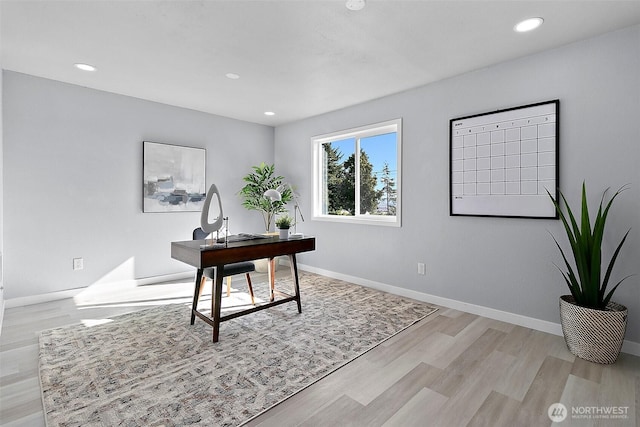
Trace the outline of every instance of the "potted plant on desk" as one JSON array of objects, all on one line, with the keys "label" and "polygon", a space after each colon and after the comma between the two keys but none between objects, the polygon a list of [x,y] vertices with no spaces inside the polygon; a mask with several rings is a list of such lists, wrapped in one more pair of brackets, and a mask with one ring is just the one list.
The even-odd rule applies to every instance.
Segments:
[{"label": "potted plant on desk", "polygon": [[293,223],[294,219],[287,214],[276,219],[276,226],[279,231],[279,239],[288,239],[289,235],[289,230]]},{"label": "potted plant on desk", "polygon": [[571,353],[583,359],[598,363],[609,364],[616,361],[623,343],[627,322],[627,307],[609,300],[618,287],[629,275],[620,280],[609,290],[607,289],[615,262],[630,230],[625,233],[612,255],[605,273],[602,277],[602,257],[601,250],[606,220],[613,201],[625,187],[618,190],[609,200],[603,209],[606,192],[602,196],[596,217],[592,225],[589,216],[585,184],[582,184],[581,214],[578,222],[564,196],[561,192],[561,199],[566,208],[566,215],[562,210],[559,203],[549,194],[563,223],[571,248],[575,269],[557,240],[554,239],[565,263],[566,271],[561,271],[571,293],[560,297],[560,312],[562,328],[566,343]]}]

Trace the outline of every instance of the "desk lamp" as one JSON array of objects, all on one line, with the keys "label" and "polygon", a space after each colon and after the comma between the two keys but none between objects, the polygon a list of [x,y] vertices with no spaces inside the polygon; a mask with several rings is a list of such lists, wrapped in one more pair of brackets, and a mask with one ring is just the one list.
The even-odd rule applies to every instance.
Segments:
[{"label": "desk lamp", "polygon": [[280,201],[282,197],[280,192],[287,188],[290,190],[294,201],[294,232],[288,237],[293,238],[299,238],[303,236],[303,233],[297,233],[297,213],[300,212],[301,221],[304,222],[304,218],[300,209],[298,199],[295,192],[292,187],[290,183],[286,183],[275,189],[270,189],[264,192],[264,196],[268,198],[272,201]]},{"label": "desk lamp", "polygon": [[265,191],[263,195],[271,200],[271,202],[278,201],[282,200],[281,199],[281,192],[276,189],[270,189],[266,191]]}]

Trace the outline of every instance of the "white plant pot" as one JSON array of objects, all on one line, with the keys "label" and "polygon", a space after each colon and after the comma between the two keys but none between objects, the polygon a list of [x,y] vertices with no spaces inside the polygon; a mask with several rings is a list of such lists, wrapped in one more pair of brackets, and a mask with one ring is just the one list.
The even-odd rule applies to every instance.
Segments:
[{"label": "white plant pot", "polygon": [[288,228],[285,229],[281,228],[277,230],[279,230],[279,237],[281,240],[285,240],[289,238],[289,233],[290,229]]},{"label": "white plant pot", "polygon": [[[262,259],[258,259],[253,261],[253,262],[255,266],[255,271],[258,273],[268,273],[268,267],[269,261],[266,257]],[[278,271],[280,267],[279,260],[282,257],[276,257],[274,265],[275,267],[275,271]]]},{"label": "white plant pot", "polygon": [[605,310],[597,310],[576,305],[574,298],[570,295],[560,296],[560,314],[563,333],[569,350],[576,356],[586,360],[602,364],[610,364],[615,362],[620,352],[623,343],[627,322],[627,307],[610,301]]}]

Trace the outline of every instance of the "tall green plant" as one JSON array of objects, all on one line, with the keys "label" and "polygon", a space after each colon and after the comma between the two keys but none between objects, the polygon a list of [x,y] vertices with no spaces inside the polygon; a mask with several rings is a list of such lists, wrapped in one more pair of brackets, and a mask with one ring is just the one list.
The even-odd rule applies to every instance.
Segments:
[{"label": "tall green plant", "polygon": [[606,191],[603,194],[593,226],[591,226],[587,202],[586,186],[583,181],[582,192],[580,224],[579,225],[564,195],[560,192],[561,199],[566,208],[566,215],[559,204],[547,190],[549,196],[553,202],[563,224],[571,247],[575,269],[568,260],[567,256],[556,239],[552,236],[563,257],[567,270],[566,272],[559,268],[577,304],[586,307],[603,310],[620,284],[630,276],[626,276],[618,282],[607,292],[610,278],[615,262],[631,229],[626,232],[609,261],[604,277],[602,277],[602,256],[601,249],[607,216],[614,200],[627,186],[622,187],[613,195],[604,208]]},{"label": "tall green plant", "polygon": [[[246,175],[243,179],[246,184],[238,193],[244,199],[241,205],[250,210],[257,210],[261,212],[264,220],[265,230],[269,232],[273,218],[278,213],[286,212],[285,204],[292,199],[290,187],[284,183],[284,177],[275,175],[275,165],[266,165],[263,161],[259,166],[252,166],[253,172]],[[269,189],[277,189],[281,194],[281,200],[275,202],[263,195]]]}]

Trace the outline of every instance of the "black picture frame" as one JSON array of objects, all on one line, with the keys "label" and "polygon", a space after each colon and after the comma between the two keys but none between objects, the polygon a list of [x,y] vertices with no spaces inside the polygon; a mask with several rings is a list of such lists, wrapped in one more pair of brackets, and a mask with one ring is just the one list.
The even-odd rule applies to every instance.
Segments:
[{"label": "black picture frame", "polygon": [[560,122],[559,99],[450,119],[449,129],[450,161],[449,200],[450,216],[502,217],[519,218],[558,219],[558,214],[546,190],[557,200],[559,184],[559,128]]}]

